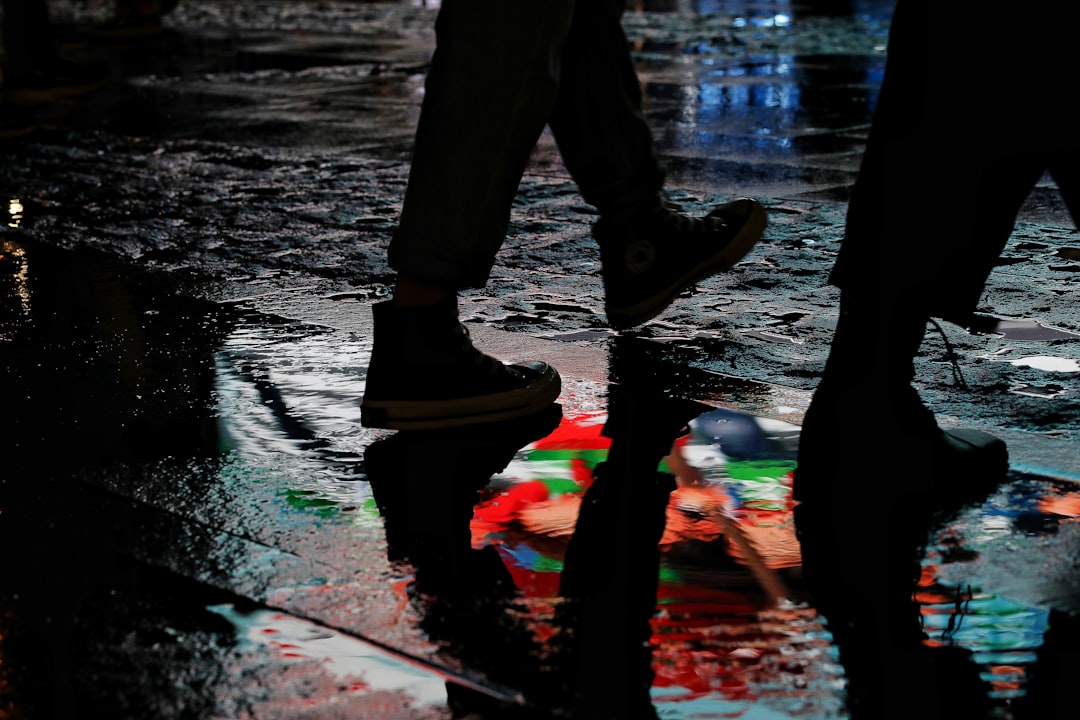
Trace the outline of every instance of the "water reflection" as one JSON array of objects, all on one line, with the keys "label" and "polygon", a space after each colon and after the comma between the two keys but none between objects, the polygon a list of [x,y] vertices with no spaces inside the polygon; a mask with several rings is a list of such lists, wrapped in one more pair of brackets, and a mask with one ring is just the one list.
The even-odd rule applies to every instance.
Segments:
[{"label": "water reflection", "polygon": [[19,199],[13,198],[8,201],[8,206],[7,210],[8,218],[7,227],[16,229],[22,224],[23,214],[25,209],[22,203]]},{"label": "water reflection", "polygon": [[828,510],[808,503],[796,508],[806,578],[815,603],[827,617],[846,669],[851,718],[964,717],[1014,720],[1071,716],[1067,677],[1076,671],[1078,634],[1075,553],[1080,502],[1076,479],[1011,471],[983,501],[971,500],[960,508],[935,505],[939,498],[930,496],[893,506],[893,512],[869,511],[868,481],[895,485],[904,479],[879,465],[853,481]]},{"label": "water reflection", "polygon": [[[262,600],[272,591],[316,614],[356,601],[312,602],[362,575],[381,583],[374,552],[357,561],[357,549],[376,547],[382,534],[358,532],[357,521],[380,522],[393,558],[418,560],[412,593],[427,631],[445,645],[444,663],[461,665],[449,696],[460,714],[476,706],[530,713],[540,704],[592,708],[607,694],[624,698],[629,715],[844,717],[841,692],[848,679],[856,696],[866,684],[867,658],[881,661],[885,690],[924,700],[920,713],[939,700],[923,681],[951,688],[961,717],[988,700],[1012,702],[1016,719],[1043,718],[1067,707],[1065,678],[1076,672],[1075,555],[1080,511],[1074,485],[1015,481],[976,513],[949,524],[952,541],[938,539],[920,561],[920,538],[913,530],[883,551],[882,507],[868,494],[888,477],[885,458],[858,479],[845,514],[827,520],[842,532],[811,543],[809,575],[792,532],[789,477],[800,428],[717,406],[725,397],[797,417],[797,412],[712,379],[703,385],[672,361],[672,346],[625,337],[611,343],[611,393],[605,410],[564,417],[558,408],[525,422],[450,436],[397,436],[374,443],[354,423],[367,347],[363,340],[288,320],[171,296],[170,288],[89,254],[67,254],[12,236],[3,245],[2,272],[5,473],[0,477],[0,538],[9,549],[1,590],[4,663],[24,674],[6,689],[50,699],[53,680],[84,691],[87,678],[52,673],[42,640],[73,651],[73,670],[92,666],[86,647],[66,644],[78,622],[73,605],[111,593],[115,558],[136,549],[148,563],[164,562]],[[890,630],[879,611],[907,620],[898,654],[881,659],[850,629]],[[365,445],[364,461],[383,520],[355,511],[371,497],[355,475]],[[313,580],[304,558],[341,562],[340,575]],[[589,670],[618,656],[622,672],[605,678]],[[349,633],[396,629],[350,618]],[[817,610],[832,611],[842,656]],[[821,607],[803,602],[807,576],[823,599]],[[83,486],[98,483],[116,494],[104,503]],[[109,467],[108,477],[74,476],[90,466]],[[145,506],[120,512],[118,499],[138,498]],[[373,581],[362,596],[383,598]],[[892,528],[913,525],[901,512]],[[112,653],[131,652],[120,637]],[[707,398],[713,406],[678,399]]]},{"label": "water reflection", "polygon": [[879,720],[918,717],[989,718],[988,689],[967,649],[947,644],[933,648],[927,645],[915,592],[926,529],[921,521],[910,521],[897,511],[884,520],[879,512],[869,513],[854,502],[845,504],[845,511],[804,504],[795,509],[802,545],[804,572],[816,606],[826,617],[845,670],[847,709],[853,720]]},{"label": "water reflection", "polygon": [[[283,665],[304,664],[317,667],[319,673],[328,673],[338,682],[338,694],[348,696],[363,695],[376,691],[401,693],[409,697],[411,702],[422,706],[443,706],[447,700],[440,676],[418,663],[411,663],[397,655],[370,643],[279,611],[258,608],[245,610],[231,603],[211,606],[207,610],[223,617],[235,626],[239,641],[235,653],[270,650]],[[302,687],[296,687],[295,693],[302,693]],[[278,692],[288,691],[282,687]]]},{"label": "water reflection", "polygon": [[1076,669],[1077,625],[1075,612],[1080,606],[1076,589],[1075,554],[1080,495],[1076,481],[1014,472],[1007,483],[985,502],[962,512],[951,524],[931,537],[918,593],[930,642],[951,642],[969,649],[983,670],[983,677],[991,685],[990,696],[1011,711],[1010,718],[1023,719],[1066,717],[1071,709],[1062,680]]},{"label": "water reflection", "polygon": [[[413,598],[424,615],[424,627],[446,649],[446,660],[483,672],[486,685],[471,690],[450,684],[447,693],[459,715],[475,709],[511,717],[558,710],[572,717],[621,718],[756,713],[836,715],[841,707],[836,688],[840,675],[828,636],[813,609],[798,600],[800,562],[788,501],[798,427],[688,400],[681,376],[664,363],[662,346],[621,336],[612,343],[608,411],[455,432],[400,433],[372,444],[365,457],[366,470],[385,522],[389,553],[414,568]],[[520,702],[495,689],[520,689]]]},{"label": "water reflection", "polygon": [[[673,173],[691,186],[701,183],[702,172],[730,176],[733,166],[751,156],[774,161],[793,153],[856,155],[875,105],[884,63],[884,50],[891,3],[838,1],[801,4],[785,2],[767,3],[748,8],[745,3],[693,2],[683,24],[666,17],[662,27],[646,15],[630,15],[627,20],[631,36],[643,38],[634,45],[652,120],[666,129],[656,140]],[[797,24],[810,42],[794,43],[790,27]],[[670,10],[647,1],[639,9],[655,12]]]},{"label": "water reflection", "polygon": [[1028,340],[1049,341],[1063,339],[1080,339],[1080,333],[1073,332],[1051,327],[1037,321],[1024,319],[1016,320],[998,320],[990,332],[1001,334],[1007,340]]},{"label": "water reflection", "polygon": [[[152,694],[156,703],[183,693],[158,686],[159,677],[145,677],[121,696],[93,670],[121,673],[138,663],[127,654],[138,641],[131,626],[108,638],[121,624],[115,618],[129,610],[119,598],[152,579],[128,557],[134,548],[144,551],[161,538],[144,532],[150,515],[134,503],[101,490],[86,480],[96,470],[175,456],[211,462],[219,449],[213,395],[214,351],[228,330],[228,321],[196,301],[178,302],[162,285],[90,251],[71,252],[45,246],[13,233],[0,244],[0,384],[4,389],[0,438],[4,451],[0,483],[0,547],[4,548],[0,603],[0,712],[18,717],[77,717],[90,705],[106,715],[137,714]],[[214,473],[191,473],[183,478],[182,493],[204,493]],[[205,558],[208,546],[192,538],[182,549]]]},{"label": "water reflection", "polygon": [[4,410],[14,461],[34,463],[44,460],[82,465],[114,458],[160,457],[175,451],[203,457],[217,453],[218,439],[213,400],[215,348],[229,332],[229,319],[208,303],[176,299],[166,288],[90,251],[74,252],[51,248],[14,235],[0,245],[0,311],[4,349],[2,369],[7,390]]},{"label": "water reflection", "polygon": [[445,649],[443,663],[460,663],[482,676],[470,684],[448,680],[445,693],[456,718],[477,710],[505,716],[526,711],[542,695],[534,689],[539,680],[541,660],[533,633],[522,619],[526,611],[518,606],[514,582],[494,547],[473,548],[470,524],[480,492],[494,474],[504,469],[519,449],[554,430],[561,418],[561,406],[555,405],[540,414],[507,422],[441,431],[399,432],[370,444],[364,455],[365,472],[385,526],[387,551],[392,561],[409,564],[414,572],[409,595],[420,611],[422,628]]},{"label": "water reflection", "polygon": [[341,479],[353,485],[354,465],[360,461],[360,453],[352,449],[361,438],[356,437],[359,424],[359,399],[364,391],[364,371],[370,354],[370,338],[253,312],[238,305],[230,310],[236,319],[234,329],[223,342],[215,357],[223,448],[254,457],[266,457],[281,453],[322,459],[328,468],[336,466]]},{"label": "water reflection", "polygon": [[[568,677],[574,717],[619,718],[658,718],[650,693],[656,676],[653,668],[652,623],[660,589],[661,551],[670,497],[676,488],[675,476],[660,463],[671,454],[676,439],[683,434],[689,421],[701,412],[701,406],[671,393],[678,380],[646,353],[649,345],[618,337],[612,345],[608,413],[602,434],[612,441],[604,457],[593,468],[591,481],[582,498],[573,535],[567,544],[559,591],[563,601],[556,616],[563,628],[562,671]],[[605,663],[612,671],[596,673]]]}]

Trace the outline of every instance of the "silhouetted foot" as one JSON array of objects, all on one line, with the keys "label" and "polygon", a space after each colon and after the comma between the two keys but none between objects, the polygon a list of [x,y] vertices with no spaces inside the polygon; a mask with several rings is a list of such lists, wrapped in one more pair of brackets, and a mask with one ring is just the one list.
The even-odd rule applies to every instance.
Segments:
[{"label": "silhouetted foot", "polygon": [[661,203],[617,222],[601,218],[594,226],[593,233],[601,249],[606,314],[611,328],[618,330],[634,327],[651,319],[667,308],[678,295],[705,279],[729,269],[743,258],[763,235],[767,217],[762,206],[755,200],[743,198],[719,206],[703,218],[690,218],[674,212]]}]

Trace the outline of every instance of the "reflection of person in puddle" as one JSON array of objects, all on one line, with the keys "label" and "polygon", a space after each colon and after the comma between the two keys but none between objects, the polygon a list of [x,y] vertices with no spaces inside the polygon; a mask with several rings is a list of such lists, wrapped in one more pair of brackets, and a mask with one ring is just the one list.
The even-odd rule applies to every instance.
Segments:
[{"label": "reflection of person in puddle", "polygon": [[[690,419],[701,410],[695,403],[674,400],[664,391],[665,375],[618,343],[611,362],[621,367],[609,397],[609,411],[603,433],[612,441],[605,459],[596,466],[566,552],[550,630],[538,635],[515,619],[529,614],[513,606],[517,593],[512,579],[492,546],[476,551],[471,545],[470,524],[479,489],[523,446],[552,431],[560,418],[542,414],[499,423],[421,432],[404,431],[372,444],[365,455],[365,466],[386,525],[390,554],[415,566],[415,596],[421,600],[422,627],[467,667],[484,672],[485,693],[451,682],[447,693],[456,718],[479,712],[482,717],[517,718],[567,717],[594,720],[654,720],[657,716],[651,700],[652,679],[651,619],[656,610],[660,549],[669,497],[677,482],[671,474],[657,470]],[[513,692],[496,693],[500,687],[521,691],[523,700],[511,700]]]},{"label": "reflection of person in puddle", "polygon": [[[799,493],[813,493],[814,475],[837,466],[859,440],[876,456],[916,457],[933,465],[959,469],[973,463],[1000,470],[1006,462],[1005,447],[987,434],[943,431],[913,388],[914,362],[930,318],[942,318],[971,328],[980,325],[974,313],[988,278],[1012,232],[1020,207],[1046,172],[1056,182],[1074,217],[1080,212],[1080,143],[1066,114],[1033,113],[1023,102],[1000,102],[999,89],[1023,86],[1025,97],[1050,98],[1071,79],[1065,57],[1057,56],[1070,42],[1061,29],[1045,36],[1046,24],[1039,20],[1038,32],[1025,33],[1009,18],[981,10],[977,3],[954,3],[947,9],[932,8],[927,0],[901,0],[896,8],[889,40],[887,65],[866,149],[848,207],[846,234],[829,282],[840,288],[839,316],[826,365],[804,423]],[[929,173],[949,172],[949,203],[939,213],[927,214],[925,185]],[[960,67],[985,51],[988,64],[969,82],[955,84],[939,68]],[[945,482],[912,485],[907,489],[943,493],[961,490]],[[937,30],[950,19],[971,29],[960,39]],[[989,49],[1006,40],[1016,52],[1007,58]]]},{"label": "reflection of person in puddle", "polygon": [[698,404],[680,399],[671,386],[679,381],[648,355],[652,348],[643,347],[631,338],[617,338],[612,348],[608,416],[602,433],[612,441],[605,459],[594,468],[592,481],[584,495],[574,531],[567,549],[559,589],[562,602],[558,609],[560,675],[570,717],[594,720],[655,720],[658,716],[650,695],[654,676],[651,639],[660,576],[660,543],[665,530],[669,500],[678,483],[672,473],[659,469],[662,460],[671,456],[674,442],[686,432],[687,423],[702,411]]},{"label": "reflection of person in puddle", "polygon": [[399,226],[389,248],[389,262],[398,273],[392,299],[374,306],[375,337],[361,419],[369,427],[417,429],[489,422],[530,413],[555,400],[561,388],[558,374],[544,363],[507,365],[475,349],[458,320],[457,291],[485,285],[507,231],[514,196],[534,147],[546,124],[552,129],[564,161],[585,200],[600,212],[592,233],[599,244],[608,324],[617,330],[641,325],[665,309],[681,292],[739,262],[760,238],[766,223],[765,211],[758,202],[742,198],[719,206],[702,219],[674,213],[662,197],[664,174],[654,153],[651,131],[643,117],[641,89],[621,22],[623,0],[443,0],[436,23],[437,45],[427,77],[410,174]]},{"label": "reflection of person in puddle", "polygon": [[[804,419],[794,486],[806,572],[820,571],[866,613],[860,627],[863,638],[875,637],[882,664],[878,690],[902,688],[898,695],[879,698],[903,717],[903,708],[926,711],[944,698],[897,684],[898,659],[920,636],[898,627],[907,610],[890,619],[887,599],[909,597],[922,534],[934,513],[980,497],[1004,479],[1009,459],[1002,441],[975,430],[943,430],[913,386],[915,358],[931,317],[971,327],[977,302],[1029,193],[1046,172],[1056,181],[1075,219],[1080,207],[1079,145],[1071,115],[1052,112],[1059,89],[1072,83],[1071,41],[1061,23],[1046,22],[1052,6],[1018,15],[991,13],[975,2],[932,4],[927,0],[900,0],[893,15],[885,73],[862,164],[849,202],[845,237],[829,282],[840,288],[839,318],[823,374]],[[969,66],[978,57],[979,68],[956,83],[952,70]],[[947,194],[936,193],[937,183],[948,178]],[[1033,111],[1035,102],[1051,111]],[[962,37],[950,30],[964,26]]]},{"label": "reflection of person in puddle", "polygon": [[471,717],[468,713],[479,712],[481,717],[519,717],[527,711],[519,693],[536,685],[539,660],[532,631],[517,619],[519,594],[512,577],[494,545],[474,548],[470,524],[481,492],[494,474],[503,470],[519,449],[555,430],[561,419],[561,406],[551,404],[541,412],[505,422],[434,431],[400,432],[371,444],[365,452],[365,470],[386,528],[388,554],[393,561],[407,563],[414,572],[409,596],[421,614],[421,628],[455,661],[469,670],[447,682],[448,703],[456,717]]}]

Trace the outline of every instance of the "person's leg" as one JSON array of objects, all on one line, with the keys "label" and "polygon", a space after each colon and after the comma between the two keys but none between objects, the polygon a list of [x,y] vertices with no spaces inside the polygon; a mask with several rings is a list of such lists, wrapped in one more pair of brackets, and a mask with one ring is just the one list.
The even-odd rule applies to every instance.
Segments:
[{"label": "person's leg", "polygon": [[601,217],[592,230],[601,250],[607,320],[615,330],[642,324],[666,308],[677,295],[703,279],[727,269],[742,258],[762,235],[766,221],[764,209],[756,202],[745,198],[718,208],[704,218],[687,218],[670,210],[663,198],[664,172],[654,150],[652,133],[644,115],[640,82],[621,23],[624,0],[599,0],[577,3],[563,52],[559,90],[549,123],[566,166],[587,202],[595,206]]},{"label": "person's leg", "polygon": [[[975,477],[991,482],[1004,474],[1008,460],[1003,443],[983,433],[942,431],[912,385],[915,358],[931,316],[964,319],[972,314],[987,276],[1012,229],[1018,209],[1041,172],[1028,156],[1000,152],[1007,128],[999,126],[996,139],[981,131],[986,103],[993,103],[993,96],[961,90],[939,70],[967,57],[963,43],[937,34],[938,9],[931,10],[926,0],[900,0],[894,12],[886,71],[864,156],[848,207],[845,235],[830,281],[841,289],[838,321],[822,376],[803,422],[795,489],[797,501],[829,501],[865,482],[864,448],[874,447],[903,463],[892,468],[890,492],[918,494],[950,503],[982,488],[953,486],[955,477]],[[926,183],[932,176],[945,174],[949,182],[948,206],[938,213],[927,213]]]},{"label": "person's leg", "polygon": [[484,286],[507,231],[512,203],[531,153],[549,117],[558,90],[559,54],[573,5],[572,0],[444,0],[436,22],[436,48],[426,81],[408,184],[399,223],[389,249],[389,264],[402,276],[424,284],[452,290]]},{"label": "person's leg", "polygon": [[594,0],[576,3],[571,25],[561,54],[561,72],[557,97],[550,115],[549,123],[565,165],[578,185],[584,199],[606,217],[627,216],[643,205],[654,203],[663,190],[665,173],[654,151],[652,132],[644,116],[642,90],[621,20],[625,0]]},{"label": "person's leg", "polygon": [[[1062,158],[1076,158],[1079,143],[1067,112],[1054,112],[1059,88],[1068,83],[1075,62],[1068,52],[1067,30],[1047,27],[1036,10],[1021,17],[988,12],[973,0],[936,4],[928,0],[899,0],[892,19],[886,69],[867,144],[849,203],[845,237],[829,282],[839,287],[870,293],[880,289],[902,298],[916,292],[928,294],[930,314],[963,323],[976,306],[986,281],[1012,231],[1021,206],[1043,173]],[[956,83],[942,68],[969,65],[972,57],[980,57],[979,70],[963,83]],[[970,30],[959,37],[950,29],[963,25]],[[943,203],[942,212],[929,212],[932,202]],[[999,52],[1003,42],[1010,44],[1010,53]]]},{"label": "person's leg", "polygon": [[374,342],[361,418],[366,426],[402,429],[430,429],[503,420],[536,412],[556,400],[562,386],[557,372],[546,364],[507,365],[475,349],[458,317],[457,291],[484,285],[507,232],[512,201],[533,148],[546,123],[558,88],[559,54],[573,4],[572,0],[443,0],[436,23],[436,48],[426,82],[409,179],[398,227],[389,247],[389,263],[398,273],[391,300],[374,305]]}]

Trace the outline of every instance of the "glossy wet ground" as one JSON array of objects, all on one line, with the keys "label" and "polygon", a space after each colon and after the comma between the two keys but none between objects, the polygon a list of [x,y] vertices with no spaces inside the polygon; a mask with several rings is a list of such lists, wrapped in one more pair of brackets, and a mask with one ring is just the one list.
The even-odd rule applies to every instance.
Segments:
[{"label": "glossy wet ground", "polygon": [[[410,450],[376,464],[369,451],[396,436],[364,430],[356,417],[369,347],[364,324],[335,315],[326,297],[307,310],[319,323],[276,315],[282,293],[223,300],[218,286],[198,280],[184,286],[88,255],[6,241],[3,276],[22,282],[6,289],[9,405],[9,478],[4,484],[5,544],[20,550],[11,556],[5,653],[10,707],[16,711],[69,684],[70,702],[94,702],[117,716],[206,717],[307,717],[314,707],[374,717],[442,716],[446,681],[510,699],[536,675],[526,671],[553,638],[553,607],[584,490],[611,448],[606,367],[584,367],[571,377],[560,415],[534,433],[504,438],[505,428],[415,439]],[[695,400],[677,410],[690,424],[661,463],[679,479],[666,514],[653,640],[657,671],[653,697],[664,718],[729,713],[751,717],[843,717],[844,672],[822,618],[805,596],[788,492],[799,427],[774,416],[799,414],[790,390],[683,371],[671,374],[665,397],[723,397],[722,407]],[[974,650],[989,694],[1004,707],[1026,691],[1026,674],[1043,646],[1052,610],[1072,608],[1076,579],[1070,568],[1080,496],[1074,481],[1017,473],[984,503],[971,506],[930,538],[919,595],[929,640]],[[427,607],[410,592],[416,569],[400,558],[401,528],[496,550],[523,595],[513,615],[532,632],[532,644],[510,643],[502,630],[494,642],[475,624],[440,636],[431,619],[456,617],[437,604]],[[639,338],[612,345],[610,360],[663,380],[667,355]],[[418,523],[385,496],[402,486],[425,497],[414,505],[432,514]],[[453,488],[465,481],[476,493],[469,518],[448,516]],[[515,654],[514,672],[496,682],[474,671]],[[773,408],[772,418],[745,414],[740,408]]]},{"label": "glossy wet ground", "polygon": [[[608,418],[613,369],[637,364],[671,380],[670,396],[690,399],[698,433],[679,434],[681,468],[662,543],[653,699],[662,717],[844,717],[844,672],[821,616],[801,595],[786,485],[802,412],[826,350],[836,296],[825,283],[882,65],[888,5],[856,3],[834,15],[781,3],[647,5],[626,18],[675,199],[693,212],[738,194],[757,195],[771,211],[766,239],[734,272],[700,287],[636,336],[617,340],[604,326],[589,208],[580,203],[549,139],[542,138],[516,206],[504,258],[490,287],[463,300],[477,338],[507,358],[542,356],[567,378],[558,426],[542,437],[459,437],[424,446],[434,468],[402,464],[397,475],[433,492],[436,509],[459,474],[482,486],[475,518],[453,527],[419,523],[458,542],[494,548],[525,597],[514,609],[516,631],[492,632],[491,617],[463,619],[450,607],[410,596],[415,567],[400,561],[388,523],[401,517],[372,481],[367,450],[388,438],[357,423],[369,342],[369,304],[386,293],[385,245],[399,206],[435,7],[402,3],[185,3],[150,38],[72,43],[112,67],[114,84],[72,105],[4,109],[2,186],[10,199],[2,252],[5,411],[4,546],[16,548],[5,590],[3,703],[12,714],[57,704],[57,716],[92,703],[116,717],[448,717],[446,682],[515,704],[558,630],[552,602],[583,488],[611,446],[599,430]],[[959,389],[943,339],[931,331],[919,362],[921,389],[947,423],[974,424],[1008,436],[1015,466],[1009,482],[930,537],[919,597],[930,642],[973,649],[984,692],[1007,718],[1045,644],[1070,639],[1075,577],[1077,316],[1069,304],[1080,243],[1049,182],[1032,197],[987,295],[990,334],[944,328],[969,389]],[[58,6],[75,16],[92,6]]]}]

